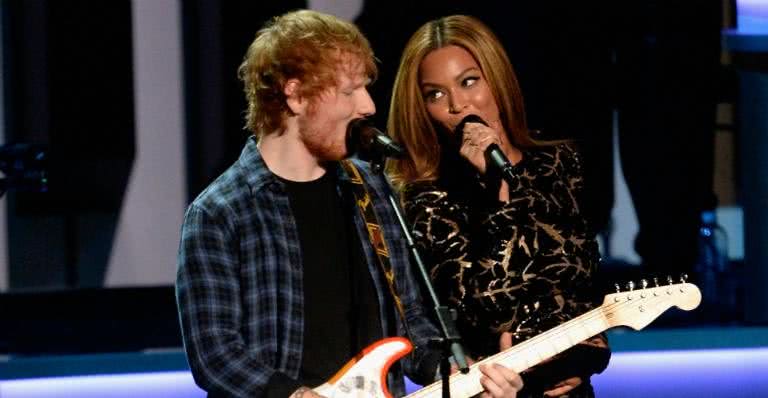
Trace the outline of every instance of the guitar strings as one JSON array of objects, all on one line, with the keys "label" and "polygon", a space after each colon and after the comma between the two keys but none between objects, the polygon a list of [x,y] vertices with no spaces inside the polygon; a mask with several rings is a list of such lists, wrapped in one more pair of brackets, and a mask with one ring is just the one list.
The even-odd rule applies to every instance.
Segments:
[{"label": "guitar strings", "polygon": [[[635,292],[639,292],[642,296],[635,301],[631,298],[598,307],[574,318],[569,321],[532,338],[518,345],[488,357],[470,366],[470,372],[466,374],[459,373],[450,378],[449,384],[452,391],[455,384],[463,381],[471,375],[475,377],[479,370],[479,365],[488,362],[496,363],[505,361],[511,357],[522,353],[545,341],[557,338],[576,328],[583,328],[582,324],[598,320],[602,320],[606,327],[601,327],[602,331],[590,335],[590,337],[598,334],[611,327],[606,314],[626,306],[631,306],[641,302],[660,301],[664,296],[654,294],[661,290],[666,290],[667,295],[671,295],[670,290],[679,287],[682,292],[687,283],[648,288],[635,291],[625,292],[628,296]],[[408,397],[415,397],[433,393],[442,389],[442,382],[438,381],[427,386],[407,396]],[[526,369],[536,365],[549,358],[543,358],[536,353],[540,361],[529,367],[526,360]],[[652,294],[648,297],[642,297],[643,292]],[[565,350],[559,350],[555,345],[556,352],[553,356]]]},{"label": "guitar strings", "polygon": [[[609,325],[605,327],[599,332],[591,335],[596,335],[606,330],[611,327],[607,314],[621,307],[634,305],[640,303],[646,302],[650,305],[652,301],[663,301],[664,296],[658,295],[654,295],[644,298],[642,297],[633,299],[629,298],[623,301],[615,302],[596,308],[573,319],[572,321],[580,320],[580,322],[569,322],[561,325],[528,340],[526,342],[531,341],[531,343],[525,345],[535,345],[547,340],[558,338],[576,328],[583,328],[582,324],[588,323],[597,320],[605,320]],[[497,354],[488,358],[498,359],[504,359],[510,355],[519,353],[530,349],[532,347],[518,346]],[[661,290],[667,290],[668,293],[676,285],[670,285],[657,288],[646,289],[633,292],[643,293],[643,291],[647,291],[652,294]],[[628,297],[632,292],[627,292]],[[540,358],[542,361],[548,358]]]}]

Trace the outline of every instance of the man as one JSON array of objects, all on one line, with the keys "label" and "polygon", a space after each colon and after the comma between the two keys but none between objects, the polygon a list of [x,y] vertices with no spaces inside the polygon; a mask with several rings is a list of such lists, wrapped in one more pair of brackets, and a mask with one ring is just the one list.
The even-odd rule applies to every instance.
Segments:
[{"label": "man", "polygon": [[[339,162],[348,155],[345,142],[346,128],[351,120],[372,115],[376,110],[366,88],[377,73],[370,45],[354,25],[324,14],[303,10],[277,17],[258,33],[239,70],[248,102],[247,127],[253,132],[238,161],[209,186],[188,208],[183,226],[177,280],[177,297],[186,352],[196,383],[213,396],[250,396],[285,397],[318,396],[310,387],[324,383],[356,353],[379,338],[405,333],[405,324],[416,350],[391,370],[387,381],[394,396],[404,394],[403,369],[416,382],[427,383],[434,378],[438,356],[425,345],[437,332],[427,319],[408,263],[407,250],[386,197],[390,188],[362,162],[353,163],[366,183],[386,244],[405,321],[400,318],[360,212],[355,208],[350,178]],[[519,376],[506,368],[485,366],[482,382],[487,395],[512,397],[522,385]]]}]

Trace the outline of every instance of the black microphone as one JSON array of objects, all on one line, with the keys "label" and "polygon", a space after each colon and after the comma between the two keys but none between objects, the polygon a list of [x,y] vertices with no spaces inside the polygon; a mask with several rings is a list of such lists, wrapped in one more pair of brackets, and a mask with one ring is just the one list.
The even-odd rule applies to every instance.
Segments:
[{"label": "black microphone", "polygon": [[[497,144],[493,143],[487,147],[484,153],[486,163],[486,167],[494,167],[508,183],[508,184],[513,185],[514,176],[513,167],[511,163],[502,151]],[[488,126],[488,125],[481,117],[471,114],[463,118],[454,131],[460,142],[463,140],[464,128],[467,123],[479,123]]]},{"label": "black microphone", "polygon": [[369,119],[361,118],[351,120],[348,126],[346,136],[346,144],[349,155],[357,154],[359,159],[367,161],[380,161],[387,157],[400,158],[404,156],[405,152],[401,146],[395,142],[385,133],[374,127],[372,122]]}]

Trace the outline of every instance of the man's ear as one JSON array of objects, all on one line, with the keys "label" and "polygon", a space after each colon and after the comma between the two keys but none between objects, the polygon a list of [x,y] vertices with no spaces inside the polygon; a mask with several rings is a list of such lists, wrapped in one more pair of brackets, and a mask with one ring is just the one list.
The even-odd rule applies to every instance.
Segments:
[{"label": "man's ear", "polygon": [[293,114],[299,114],[303,113],[307,105],[307,101],[300,95],[300,90],[301,82],[297,79],[289,79],[285,84],[283,88],[284,94],[286,97],[286,102],[289,108]]}]

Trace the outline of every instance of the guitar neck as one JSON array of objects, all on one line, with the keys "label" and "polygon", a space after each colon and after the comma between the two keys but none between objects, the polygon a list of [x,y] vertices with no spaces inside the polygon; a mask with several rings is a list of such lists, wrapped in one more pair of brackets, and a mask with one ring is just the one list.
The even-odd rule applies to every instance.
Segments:
[{"label": "guitar neck", "polygon": [[[680,283],[653,287],[647,287],[647,282],[643,281],[643,288],[634,291],[631,285],[628,292],[617,292],[606,296],[601,306],[550,330],[488,358],[471,366],[469,373],[452,375],[450,379],[450,387],[451,397],[467,398],[484,391],[479,381],[481,376],[479,365],[486,363],[498,363],[519,373],[587,339],[615,326],[628,326],[636,330],[640,330],[673,305],[687,312],[694,309],[701,303],[701,293],[696,286],[684,281]],[[441,392],[441,382],[430,385],[410,395],[411,398],[438,397]]]},{"label": "guitar neck", "polygon": [[[474,396],[484,390],[479,381],[482,374],[479,369],[479,365],[484,364],[498,363],[519,373],[536,365],[547,359],[572,347],[579,343],[604,331],[611,327],[601,306],[582,315],[532,338],[474,364],[470,368],[469,373],[452,375],[450,379],[451,391],[451,396],[456,398]],[[407,396],[410,398],[422,398],[431,397],[438,398],[442,396],[441,382],[437,382]]]}]

